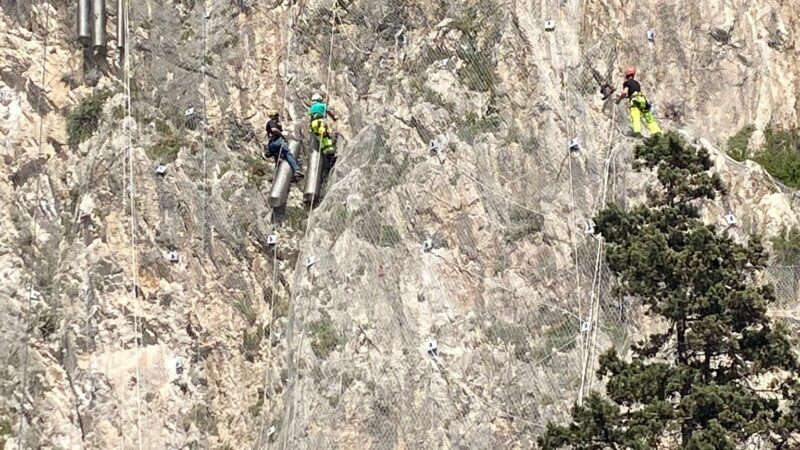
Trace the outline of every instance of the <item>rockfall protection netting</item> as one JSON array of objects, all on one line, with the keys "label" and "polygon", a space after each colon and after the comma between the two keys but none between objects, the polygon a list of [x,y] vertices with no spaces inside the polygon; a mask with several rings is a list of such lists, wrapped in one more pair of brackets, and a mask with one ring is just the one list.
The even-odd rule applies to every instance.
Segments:
[{"label": "rockfall protection netting", "polygon": [[[272,212],[267,199],[272,162],[260,158],[260,140],[252,125],[235,111],[219,72],[237,59],[213,60],[239,44],[240,35],[207,32],[213,20],[217,30],[227,28],[228,15],[247,6],[228,4],[212,13],[199,2],[184,2],[153,9],[153,5],[122,3],[128,7],[118,11],[117,2],[106,2],[107,46],[79,45],[75,38],[75,22],[61,19],[77,17],[77,4],[28,3],[16,18],[29,26],[43,45],[32,82],[42,95],[29,100],[38,115],[37,151],[12,174],[21,231],[14,253],[20,253],[29,272],[24,282],[26,303],[0,346],[0,356],[20,371],[7,398],[16,398],[18,448],[41,448],[51,442],[41,418],[49,413],[42,394],[47,389],[67,389],[78,414],[64,422],[76,422],[84,438],[104,421],[121,430],[116,446],[126,448],[148,447],[148,430],[162,428],[152,412],[159,408],[158,392],[147,381],[167,377],[169,387],[182,392],[186,401],[169,412],[184,438],[166,438],[177,446],[208,447],[205,437],[214,433],[214,404],[207,392],[219,397],[220,386],[208,386],[207,372],[221,362],[206,360],[220,346],[204,327],[210,301],[229,301],[230,322],[236,326],[245,360],[269,353],[268,325],[259,317],[263,299],[271,299],[256,279],[240,275],[237,265],[247,264],[249,247],[269,251]],[[93,86],[66,115],[67,143],[47,139],[53,111],[45,96],[63,84],[75,86]],[[52,362],[41,351],[53,342],[65,374],[65,386],[49,386],[45,368]],[[55,45],[74,49],[74,67],[63,67],[52,61]],[[272,252],[265,289],[279,290],[277,252]],[[118,16],[124,15],[126,53],[114,45]],[[219,180],[236,169],[245,175],[241,180]],[[159,354],[161,348],[181,349],[164,361]],[[80,241],[92,256],[78,261]],[[59,154],[48,160],[42,147],[49,145]],[[207,101],[213,97],[216,115],[207,114]],[[125,379],[111,379],[114,372],[131,374]],[[69,170],[59,165],[62,158],[75,166]],[[51,177],[59,170],[66,174],[63,181]],[[109,241],[121,253],[108,254]],[[257,394],[251,403],[258,405],[264,394]],[[2,92],[14,101],[15,92]],[[254,84],[238,88],[258,90]],[[251,427],[259,423],[259,409]],[[267,45],[250,40],[247,45]],[[66,190],[69,198],[58,198]]]},{"label": "rockfall protection netting", "polygon": [[[399,445],[497,448],[515,440],[531,442],[547,422],[593,387],[596,356],[611,345],[624,349],[637,326],[631,322],[632,301],[611,296],[613,282],[602,261],[602,248],[588,220],[608,200],[627,204],[627,155],[615,152],[621,124],[611,113],[598,140],[579,117],[587,107],[583,90],[565,90],[562,99],[571,115],[551,130],[593,144],[570,153],[566,140],[557,149],[549,148],[510,110],[490,104],[485,111],[456,111],[427,81],[445,71],[460,82],[458,95],[495,97],[502,83],[497,68],[504,53],[492,50],[515,33],[509,5],[484,2],[444,7],[433,20],[416,8],[395,1],[368,8],[357,2],[327,6],[295,10],[290,40],[303,51],[287,50],[287,59],[298,53],[314,55],[334,74],[313,76],[335,100],[348,81],[361,96],[370,96],[368,79],[386,79],[387,91],[379,99],[391,105],[397,98],[415,98],[422,105],[448,112],[453,124],[438,123],[423,112],[403,119],[403,130],[385,124],[390,118],[379,112],[358,114],[357,120],[368,129],[341,150],[341,179],[326,192],[325,211],[312,218],[301,254],[314,264],[297,268],[291,305],[289,379],[283,414],[270,423],[258,444],[283,448],[394,448]],[[469,207],[453,207],[450,223],[440,223],[438,209],[452,200],[452,190],[460,190],[483,215],[475,220]],[[584,59],[569,67],[555,36],[551,63],[561,78],[575,69],[588,70]],[[336,240],[361,242],[349,257],[336,253]],[[492,424],[499,420],[509,432],[496,434]],[[441,38],[449,30],[458,30],[455,40]],[[350,182],[355,172],[366,181],[360,185]],[[361,301],[372,303],[361,309],[352,305]],[[360,207],[358,199],[376,199]],[[381,313],[394,318],[381,321]]]},{"label": "rockfall protection netting", "polygon": [[[253,440],[233,447],[347,448],[351,437],[359,448],[503,446],[507,440],[533,439],[547,422],[597,384],[593,372],[598,353],[613,345],[623,350],[638,333],[635,302],[612,295],[613,279],[603,263],[602,241],[592,234],[588,219],[610,200],[627,206],[630,145],[617,151],[624,120],[609,112],[606,131],[589,130],[580,117],[588,108],[585,96],[597,95],[586,60],[597,66],[615,56],[591,45],[580,60],[568,60],[558,33],[549,35],[552,68],[565,85],[578,85],[556,98],[571,115],[540,130],[581,140],[580,151],[548,147],[543,138],[520,124],[507,103],[475,113],[456,110],[427,81],[446,72],[459,83],[461,95],[494,98],[504,83],[496,66],[524,64],[491,49],[500,44],[516,46],[514,18],[507,3],[444,4],[435,19],[412,4],[390,1],[379,3],[334,2],[329,5],[295,4],[288,9],[287,37],[277,54],[284,58],[275,100],[289,112],[303,111],[295,94],[306,99],[311,84],[322,88],[335,104],[343,95],[370,97],[370,80],[385,79],[385,103],[405,96],[457,123],[449,127],[431,114],[409,115],[404,129],[385,130],[382,113],[353,111],[349,121],[358,135],[341,144],[341,160],[319,210],[310,211],[291,193],[283,224],[305,230],[306,240],[268,242],[275,229],[268,200],[272,163],[259,158],[263,127],[237,115],[218,67],[243,63],[234,58],[218,61],[226,48],[271,45],[251,33],[209,35],[209,26],[220,28],[237,9],[263,24],[272,22],[268,9],[243,2],[175,4],[160,14],[131,4],[126,23],[127,54],[120,54],[110,42],[107,55],[85,50],[82,62],[86,78],[117,77],[118,81],[98,87],[70,114],[71,151],[82,151],[70,204],[57,205],[45,173],[49,162],[40,156],[46,133],[37,134],[38,154],[14,171],[20,228],[31,230],[17,239],[29,273],[24,282],[27,302],[0,344],[0,355],[20,370],[14,394],[23,446],[35,447],[46,431],[36,426],[34,411],[44,378],[42,363],[30,357],[30,343],[42,338],[60,342],[79,411],[98,407],[92,399],[114,389],[108,366],[135,364],[127,386],[138,407],[115,413],[125,449],[139,446],[148,428],[149,393],[138,363],[154,345],[188,345],[189,351],[168,363],[176,384],[190,393],[180,410],[192,435],[185,445],[203,449],[213,431],[213,390],[205,377],[224,361],[208,361],[216,341],[202,325],[207,302],[229,302],[232,322],[245,323],[237,350],[249,360],[267,359],[268,367],[253,376],[263,380],[251,419]],[[76,279],[56,276],[70,266],[70,254],[60,254],[58,236],[86,241],[113,239],[123,242],[128,254],[118,259],[99,254]],[[775,284],[781,305],[797,304],[798,266],[771,267],[764,275]],[[253,246],[270,255],[264,279],[247,278],[231,268],[249,263]],[[57,9],[45,2],[31,5],[35,33],[51,36]],[[128,298],[113,317],[97,315],[105,295],[123,290]],[[40,88],[47,93],[62,75],[48,67],[46,46],[42,51]],[[435,29],[447,18],[457,37],[445,40]],[[296,269],[288,280],[279,271],[295,253]],[[245,174],[242,186],[233,186],[225,174],[237,170]],[[158,39],[162,29],[180,30],[180,40]],[[109,30],[115,27],[116,2],[108,2]],[[123,217],[106,217],[112,204],[123,204]],[[40,96],[35,107],[44,124],[48,110]],[[288,348],[285,360],[272,355],[283,341]],[[78,355],[88,360],[88,370],[75,370]],[[350,316],[351,304],[375,305]],[[361,244],[344,253],[337,240]],[[276,320],[288,314],[287,329],[276,330]],[[243,91],[260,89],[258,82],[244,80]],[[120,350],[120,358],[98,357],[111,349]],[[408,293],[415,292],[416,309],[408,309]],[[59,24],[59,36],[71,36],[71,28]],[[396,148],[401,140],[423,152]],[[168,287],[152,288],[155,279],[165,280]],[[470,199],[469,205],[454,205],[454,198]],[[263,72],[270,72],[273,63],[261,60]],[[368,328],[370,320],[387,327]]]},{"label": "rockfall protection netting", "polygon": [[[553,150],[498,102],[479,112],[456,110],[430,82],[445,72],[460,82],[458,95],[496,97],[502,81],[496,67],[516,52],[491,51],[501,44],[513,46],[514,21],[507,4],[484,2],[446,7],[432,20],[412,6],[390,3],[372,9],[353,2],[295,11],[292,33],[313,26],[318,38],[297,37],[296,44],[325,62],[334,77],[315,77],[335,99],[347,81],[364,97],[375,95],[391,106],[399,96],[448,113],[454,124],[440,124],[423,108],[413,109],[402,130],[384,128],[386,114],[359,114],[359,124],[375,127],[342,150],[341,177],[367,176],[367,188],[343,181],[326,192],[327,214],[313,218],[303,255],[314,259],[314,265],[297,269],[292,300],[288,394],[283,416],[270,424],[279,448],[346,448],[353,445],[374,448],[442,446],[496,448],[517,440],[530,442],[547,421],[562,414],[567,406],[596,386],[594,370],[598,354],[611,346],[626,350],[632,336],[642,336],[635,302],[612,295],[613,280],[603,262],[602,244],[586,221],[610,200],[627,206],[631,142],[618,146],[628,120],[608,111],[605,131],[590,130],[580,118],[590,106],[582,96],[598,95],[594,67],[611,67],[616,57],[613,45],[603,41],[586,48],[580,58],[567,61],[558,32],[551,39],[551,64],[566,88],[560,100],[571,114],[555,127],[558,134],[592,143],[571,154],[565,145]],[[450,187],[473,194],[484,216],[477,225],[469,209],[450,215],[451,223],[437,223],[431,204],[448,205]],[[369,274],[369,285],[346,270],[355,265],[335,252],[337,239],[370,243],[352,251],[364,262],[359,268]],[[351,306],[366,298],[396,318],[375,326],[372,311]],[[410,156],[405,147],[429,149],[433,167],[418,168],[425,158]],[[370,94],[368,79],[384,79],[389,87],[383,94]],[[776,282],[779,299],[794,300],[796,288]],[[540,248],[503,253],[531,236]],[[498,419],[508,427],[507,441],[496,441]],[[376,199],[366,208],[358,206],[358,197]],[[556,230],[569,237],[559,248]],[[418,307],[407,307],[415,293]],[[453,40],[446,37],[451,29],[459,32]],[[406,368],[390,361],[393,354]],[[363,374],[367,367],[378,377]]]}]

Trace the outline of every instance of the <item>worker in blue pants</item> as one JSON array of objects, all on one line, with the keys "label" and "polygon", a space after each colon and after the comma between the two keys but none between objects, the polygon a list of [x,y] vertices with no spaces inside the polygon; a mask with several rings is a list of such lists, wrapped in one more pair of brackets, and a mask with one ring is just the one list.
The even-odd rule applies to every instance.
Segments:
[{"label": "worker in blue pants", "polygon": [[295,179],[303,178],[304,174],[298,162],[288,149],[287,136],[284,134],[282,125],[279,119],[279,114],[277,110],[270,110],[268,113],[270,119],[267,124],[266,128],[268,139],[268,143],[266,147],[266,154],[277,162],[279,158],[286,160],[290,166]]}]

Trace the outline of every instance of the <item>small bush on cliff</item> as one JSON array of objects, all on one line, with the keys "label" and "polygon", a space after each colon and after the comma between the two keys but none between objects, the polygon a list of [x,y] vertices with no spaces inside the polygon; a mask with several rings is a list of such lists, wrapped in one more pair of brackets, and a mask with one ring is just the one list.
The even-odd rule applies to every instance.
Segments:
[{"label": "small bush on cliff", "polygon": [[286,218],[285,220],[288,227],[294,230],[303,230],[305,226],[306,221],[308,217],[308,210],[302,207],[288,206],[286,213]]},{"label": "small bush on cliff", "polygon": [[738,162],[750,159],[760,164],[766,171],[786,185],[795,189],[800,189],[800,131],[796,130],[765,129],[765,141],[760,150],[755,153],[749,146],[749,140],[755,130],[754,126],[746,126],[729,139],[727,143],[727,153]]},{"label": "small bush on cliff", "polygon": [[252,300],[248,296],[233,302],[233,306],[245,319],[248,325],[254,325],[257,319],[258,314],[253,304]]},{"label": "small bush on cliff", "polygon": [[91,137],[97,129],[104,104],[111,94],[108,90],[99,90],[82,99],[77,107],[71,110],[67,115],[67,125],[68,145],[73,149]]},{"label": "small bush on cliff", "polygon": [[155,127],[159,135],[158,139],[154,145],[146,149],[147,155],[154,161],[163,164],[168,164],[175,161],[181,149],[189,143],[177,132],[172,129],[167,122],[160,119],[155,120]]},{"label": "small bush on cliff", "polygon": [[744,161],[750,157],[749,148],[749,141],[756,128],[750,124],[744,127],[734,135],[729,138],[727,142],[727,151],[730,156],[737,161]]},{"label": "small bush on cliff", "polygon": [[788,230],[784,230],[781,235],[772,239],[774,260],[777,265],[796,265],[800,260],[800,229],[794,227]]},{"label": "small bush on cliff", "polygon": [[5,418],[0,418],[0,446],[4,446],[6,441],[7,437],[11,436],[13,432],[12,429],[11,421]]},{"label": "small bush on cliff", "polygon": [[800,372],[785,329],[769,320],[767,306],[775,301],[772,286],[759,284],[756,275],[767,263],[767,254],[755,238],[745,247],[700,220],[700,207],[725,189],[718,175],[709,173],[712,164],[707,152],[687,145],[672,133],[662,138],[651,138],[635,149],[636,169],[654,170],[660,184],[649,192],[649,203],[627,211],[611,203],[594,220],[607,245],[606,262],[620,282],[620,294],[638,299],[665,328],[633,346],[632,358],[629,362],[612,349],[600,356],[597,377],[607,380],[605,396],[593,391],[582,404],[573,406],[571,424],[550,423],[538,442],[543,449],[651,449],[662,448],[734,450],[760,440],[769,449],[795,448],[800,433]]},{"label": "small bush on cliff", "polygon": [[796,189],[800,189],[800,132],[797,130],[773,130],[769,129],[765,131],[765,142],[761,150],[753,159],[761,165],[772,175],[789,187]]},{"label": "small bush on cliff", "polygon": [[242,342],[239,349],[245,360],[249,362],[254,362],[258,359],[262,345],[262,340],[264,336],[263,330],[259,327],[251,327],[251,329],[244,330],[242,337]]},{"label": "small bush on cliff", "polygon": [[340,336],[334,328],[334,324],[329,317],[324,318],[312,324],[311,329],[312,334],[311,347],[316,356],[322,359],[326,359],[331,352],[340,344]]},{"label": "small bush on cliff", "polygon": [[243,157],[246,168],[248,183],[256,187],[262,186],[269,175],[273,173],[273,164],[261,158],[248,155]]}]

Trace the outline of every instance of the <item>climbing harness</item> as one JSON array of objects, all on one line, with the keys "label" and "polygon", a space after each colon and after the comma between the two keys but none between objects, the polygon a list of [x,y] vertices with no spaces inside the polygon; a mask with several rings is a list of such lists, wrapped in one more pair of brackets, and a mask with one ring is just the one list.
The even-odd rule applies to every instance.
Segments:
[{"label": "climbing harness", "polygon": [[651,104],[646,97],[641,91],[637,91],[629,100],[631,105],[634,106],[643,112],[647,112],[651,110]]},{"label": "climbing harness", "polygon": [[636,91],[629,99],[629,108],[632,132],[633,137],[641,134],[641,122],[643,118],[649,130],[653,134],[657,134],[661,133],[661,129],[654,117],[652,112],[653,108],[653,104],[649,101],[641,91]]},{"label": "climbing harness", "polygon": [[324,154],[330,154],[335,153],[334,142],[332,138],[330,137],[328,128],[325,120],[321,118],[316,118],[311,121],[310,126],[310,130],[317,138],[319,142],[319,150]]}]

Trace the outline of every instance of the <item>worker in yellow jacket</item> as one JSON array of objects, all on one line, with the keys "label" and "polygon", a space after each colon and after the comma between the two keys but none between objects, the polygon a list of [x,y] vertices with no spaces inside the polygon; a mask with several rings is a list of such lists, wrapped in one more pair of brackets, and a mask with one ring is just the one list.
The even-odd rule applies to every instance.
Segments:
[{"label": "worker in yellow jacket", "polygon": [[651,104],[643,93],[639,82],[635,80],[636,70],[634,67],[627,67],[624,73],[626,79],[623,85],[622,91],[616,101],[617,104],[626,97],[629,101],[629,106],[633,136],[641,137],[641,121],[643,118],[653,136],[662,132],[651,111]]},{"label": "worker in yellow jacket", "polygon": [[315,136],[319,143],[319,149],[323,158],[323,168],[322,166],[323,179],[326,178],[336,161],[337,157],[335,147],[336,143],[335,134],[331,132],[331,128],[326,120],[329,116],[332,120],[336,121],[337,117],[328,107],[321,94],[315,93],[312,97],[312,103],[309,108],[310,122],[310,130]]}]

